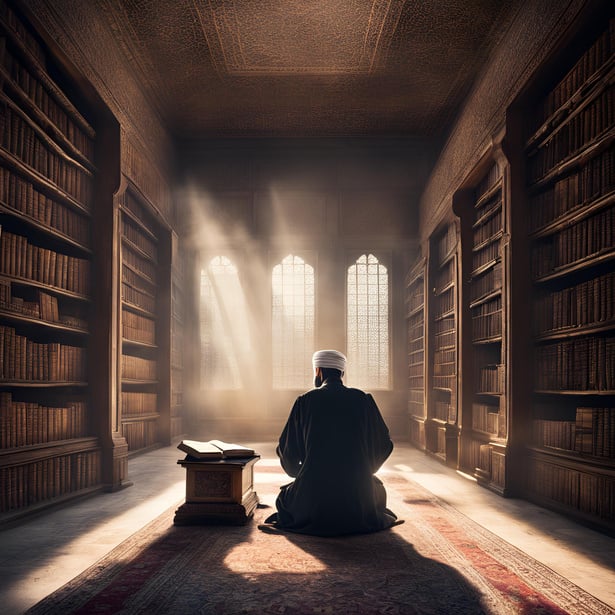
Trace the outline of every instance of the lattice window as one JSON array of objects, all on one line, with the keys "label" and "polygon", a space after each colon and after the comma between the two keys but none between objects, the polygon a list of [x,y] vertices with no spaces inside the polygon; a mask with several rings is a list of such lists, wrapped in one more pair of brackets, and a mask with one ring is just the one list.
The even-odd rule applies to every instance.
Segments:
[{"label": "lattice window", "polygon": [[309,387],[313,378],[311,360],[314,347],[315,298],[314,269],[301,258],[293,255],[288,255],[278,264],[273,267],[272,274],[272,353],[273,387],[283,389],[303,389]]},{"label": "lattice window", "polygon": [[201,272],[200,319],[201,351],[201,385],[206,388],[221,389],[238,389],[243,387],[242,367],[249,358],[251,347],[246,305],[236,266],[226,256],[215,256]]},{"label": "lattice window", "polygon": [[389,283],[387,269],[373,254],[360,256],[348,269],[347,276],[347,353],[348,361],[347,382],[361,388],[378,389],[390,389],[390,349],[389,326]]}]

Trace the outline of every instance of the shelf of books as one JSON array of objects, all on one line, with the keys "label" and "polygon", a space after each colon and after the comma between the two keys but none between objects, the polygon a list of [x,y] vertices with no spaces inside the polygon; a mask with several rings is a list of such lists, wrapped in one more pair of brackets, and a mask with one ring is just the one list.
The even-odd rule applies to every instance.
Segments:
[{"label": "shelf of books", "polygon": [[528,133],[526,149],[532,278],[535,290],[533,303],[534,385],[530,456],[531,469],[528,473],[527,491],[534,499],[611,529],[615,528],[615,253],[615,130],[613,121],[615,61],[615,21],[611,19],[600,34],[588,45],[565,75],[540,101]]},{"label": "shelf of books", "polygon": [[137,190],[129,186],[122,195],[120,201],[121,223],[121,320],[122,353],[121,358],[121,431],[127,442],[129,454],[148,449],[160,443],[160,388],[165,386],[166,378],[159,364],[159,339],[164,334],[160,322],[160,290],[161,280],[160,241],[161,229],[149,210],[149,205]]},{"label": "shelf of books", "polygon": [[431,386],[428,403],[428,418],[426,428],[426,448],[450,464],[457,465],[457,331],[456,326],[457,282],[457,228],[455,223],[451,222],[433,236],[430,243],[430,286],[432,290],[431,320],[429,324],[431,351]]},{"label": "shelf of books", "polygon": [[0,198],[0,481],[1,489],[0,512],[5,518],[101,487],[101,450],[89,404],[90,371],[88,353],[91,326],[89,305],[93,299],[90,272],[92,254],[90,241],[92,200],[96,170],[93,164],[96,132],[70,99],[66,85],[57,83],[62,72],[30,26],[8,2],[0,4]]},{"label": "shelf of books", "polygon": [[503,176],[497,163],[493,162],[478,182],[471,195],[471,258],[469,282],[469,315],[471,319],[471,363],[472,367],[471,388],[471,418],[464,421],[460,465],[469,472],[475,475],[479,483],[503,494],[506,487],[506,454],[507,424],[505,391],[506,367],[503,355],[503,277],[502,240],[504,229],[503,186]]},{"label": "shelf of books", "polygon": [[406,278],[406,309],[408,361],[408,406],[410,425],[410,438],[412,443],[423,450],[426,448],[425,429],[426,414],[425,385],[425,272],[426,262],[424,258],[420,257],[411,268]]},{"label": "shelf of books", "polygon": [[171,239],[172,243],[171,252],[171,355],[170,359],[171,369],[171,404],[170,429],[171,439],[184,434],[183,414],[184,402],[183,395],[185,378],[184,371],[184,358],[185,348],[184,339],[185,305],[184,289],[185,279],[185,257],[177,235],[173,233]]}]

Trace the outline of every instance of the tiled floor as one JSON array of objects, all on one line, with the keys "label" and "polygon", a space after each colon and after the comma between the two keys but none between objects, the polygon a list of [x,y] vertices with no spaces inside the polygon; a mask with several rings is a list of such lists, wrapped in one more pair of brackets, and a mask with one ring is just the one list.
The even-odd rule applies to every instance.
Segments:
[{"label": "tiled floor", "polygon": [[[130,460],[129,474],[134,486],[115,493],[100,494],[28,520],[15,527],[0,530],[0,611],[5,615],[21,613],[104,556],[107,552],[166,509],[183,501],[185,490],[184,471],[175,461],[184,456],[174,447],[166,447]],[[414,448],[400,443],[383,469],[384,474],[392,471],[405,473],[469,517],[566,577],[615,609],[615,539],[578,525],[556,514],[523,501],[503,498],[476,486],[473,480],[444,466]],[[256,467],[255,484],[272,479],[275,475],[257,470],[277,463],[273,443],[254,443],[254,447],[262,456]]]}]

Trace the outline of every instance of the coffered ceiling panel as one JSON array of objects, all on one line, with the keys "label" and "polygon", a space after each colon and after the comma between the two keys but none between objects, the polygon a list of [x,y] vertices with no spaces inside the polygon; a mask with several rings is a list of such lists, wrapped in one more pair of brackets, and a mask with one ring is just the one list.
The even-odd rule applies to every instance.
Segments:
[{"label": "coffered ceiling panel", "polygon": [[403,6],[403,0],[376,0],[369,2],[358,0],[316,0],[309,2],[293,0],[270,0],[265,7],[259,2],[223,2],[213,3],[202,0],[193,0],[195,9],[198,15],[217,69],[222,74],[251,76],[256,75],[346,75],[371,73],[377,69],[379,60],[383,61]]},{"label": "coffered ceiling panel", "polygon": [[96,0],[96,7],[112,29],[136,75],[165,120],[178,136],[361,136],[389,135],[435,137],[444,134],[492,49],[498,42],[522,1],[469,0]]}]

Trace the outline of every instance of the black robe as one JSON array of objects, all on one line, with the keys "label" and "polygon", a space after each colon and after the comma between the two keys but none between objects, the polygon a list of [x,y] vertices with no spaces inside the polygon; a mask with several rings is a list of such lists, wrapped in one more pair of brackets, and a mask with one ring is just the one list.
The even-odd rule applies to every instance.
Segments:
[{"label": "black robe", "polygon": [[397,518],[386,507],[386,492],[382,483],[374,474],[389,456],[393,448],[388,429],[372,396],[357,389],[345,387],[341,380],[325,380],[321,387],[310,391],[297,398],[280,438],[277,453],[284,471],[296,480],[283,486],[276,501],[277,515],[273,515],[277,527],[301,533],[325,536],[372,532],[390,527]]}]

